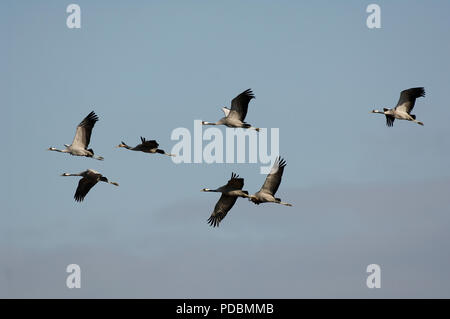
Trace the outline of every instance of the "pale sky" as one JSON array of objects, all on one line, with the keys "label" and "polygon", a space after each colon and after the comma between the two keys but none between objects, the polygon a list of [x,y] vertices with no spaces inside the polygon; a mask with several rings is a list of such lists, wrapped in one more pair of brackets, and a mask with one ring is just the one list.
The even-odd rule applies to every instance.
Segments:
[{"label": "pale sky", "polygon": [[[56,1],[1,1],[0,6],[1,65],[0,80],[2,109],[6,115],[0,130],[4,137],[1,163],[4,170],[0,232],[0,298],[100,298],[104,297],[173,298],[450,298],[450,234],[450,109],[446,95],[450,84],[449,2],[439,1],[165,1],[76,1],[81,8],[81,29],[68,29],[66,23],[68,2]],[[291,208],[268,203],[259,206],[240,198],[218,228],[210,228],[206,221],[220,195],[200,192],[203,187],[214,188],[225,184],[233,171],[245,178],[245,189],[252,193],[258,191],[266,176],[259,174],[260,164],[174,164],[169,157],[132,152],[113,148],[122,141],[135,146],[141,136],[156,140],[168,152],[176,142],[169,139],[173,130],[182,126],[192,131],[194,120],[217,121],[234,96],[251,87],[254,93],[246,120],[255,126],[280,129],[280,153],[288,162],[277,196],[295,205]],[[93,131],[90,147],[106,159],[102,161],[45,151],[49,146],[60,147],[71,143],[76,126],[92,109],[100,118]],[[397,120],[392,129],[385,126],[384,116],[368,113],[374,108],[395,107],[402,89],[425,86],[426,97],[417,100],[414,112],[424,126]],[[81,204],[72,199],[79,178],[58,176],[64,172],[76,173],[89,168],[96,169],[121,186],[96,185]],[[77,263],[82,269],[82,288],[69,290],[66,286],[66,265]],[[373,263],[381,265],[381,289],[366,288],[366,266]],[[366,28],[366,6],[376,2],[381,8],[381,29]]]}]

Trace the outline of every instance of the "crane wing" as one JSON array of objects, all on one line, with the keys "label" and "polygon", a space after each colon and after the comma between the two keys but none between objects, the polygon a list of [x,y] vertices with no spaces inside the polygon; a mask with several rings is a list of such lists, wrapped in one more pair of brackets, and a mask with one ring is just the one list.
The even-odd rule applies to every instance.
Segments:
[{"label": "crane wing", "polygon": [[222,194],[220,198],[216,204],[213,212],[207,221],[208,221],[209,225],[214,227],[218,227],[220,222],[224,219],[227,214],[234,205],[238,197],[234,196],[230,196]]},{"label": "crane wing", "polygon": [[270,173],[268,174],[264,183],[260,191],[268,193],[272,195],[276,195],[275,194],[278,189],[281,182],[284,169],[286,165],[285,161],[279,157],[277,157],[276,161],[273,166]]},{"label": "crane wing", "polygon": [[239,175],[232,173],[230,180],[229,180],[225,186],[226,187],[227,187],[238,190],[242,190],[242,189],[244,185],[244,180],[243,178],[239,178]]},{"label": "crane wing", "polygon": [[408,113],[409,114],[412,110],[413,109],[415,104],[416,98],[425,96],[425,91],[423,87],[415,87],[417,88],[412,88],[405,90],[401,92],[399,100],[395,109],[399,111],[403,111]]},{"label": "crane wing", "polygon": [[225,116],[225,117],[229,115],[230,111],[231,110],[225,107],[222,107],[222,111],[224,112]]},{"label": "crane wing", "polygon": [[160,145],[155,141],[157,140],[146,140],[145,138],[141,137],[142,144],[141,144],[144,148],[153,149],[158,147]]},{"label": "crane wing", "polygon": [[229,113],[227,116],[231,117],[235,117],[243,122],[246,116],[248,110],[248,106],[251,99],[255,98],[253,93],[250,88],[237,96],[232,100],[231,104],[231,108]]},{"label": "crane wing", "polygon": [[90,189],[96,185],[97,181],[96,179],[85,178],[83,177],[79,182],[74,197],[76,201],[80,202],[84,200],[84,198],[90,190]]},{"label": "crane wing", "polygon": [[394,116],[385,114],[386,118],[386,124],[388,127],[392,127],[394,122],[395,118]]},{"label": "crane wing", "polygon": [[90,142],[90,141],[92,130],[95,124],[98,120],[98,116],[92,111],[87,115],[77,127],[76,132],[74,139],[72,143],[72,146],[81,148],[86,149]]}]

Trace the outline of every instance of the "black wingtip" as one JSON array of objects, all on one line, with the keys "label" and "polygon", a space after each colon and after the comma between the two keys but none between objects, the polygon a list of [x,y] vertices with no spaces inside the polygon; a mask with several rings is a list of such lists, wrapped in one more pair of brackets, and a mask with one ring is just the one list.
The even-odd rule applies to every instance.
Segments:
[{"label": "black wingtip", "polygon": [[212,216],[207,220],[207,221],[210,226],[213,227],[219,227],[219,223],[218,219]]},{"label": "black wingtip", "polygon": [[406,90],[409,94],[413,94],[411,95],[416,98],[421,97],[425,97],[425,88],[423,87],[416,87],[414,88],[413,88]]},{"label": "black wingtip", "polygon": [[254,93],[253,93],[251,88],[250,88],[246,90],[242,93],[244,94],[250,98],[250,99],[254,99],[255,97]]},{"label": "black wingtip", "polygon": [[93,111],[91,111],[88,115],[88,117],[93,119],[98,120],[98,115]]},{"label": "black wingtip", "polygon": [[89,123],[92,125],[94,125],[99,119],[97,115],[96,115],[94,111],[91,111],[82,121],[80,124],[81,126],[85,125]]},{"label": "black wingtip", "polygon": [[420,87],[420,97],[425,97],[426,93],[424,87]]},{"label": "black wingtip", "polygon": [[281,168],[286,166],[286,161],[282,158],[279,156],[276,159],[276,163],[279,165],[277,166]]}]

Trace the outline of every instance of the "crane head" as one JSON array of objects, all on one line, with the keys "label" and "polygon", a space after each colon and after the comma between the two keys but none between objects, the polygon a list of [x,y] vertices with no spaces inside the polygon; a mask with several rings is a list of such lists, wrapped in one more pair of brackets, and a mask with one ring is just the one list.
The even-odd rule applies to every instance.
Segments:
[{"label": "crane head", "polygon": [[[384,114],[384,111],[380,111],[376,109],[373,110],[369,113],[375,113]],[[385,108],[384,110],[386,110]]]},{"label": "crane head", "polygon": [[116,148],[124,147],[128,146],[122,141],[119,145],[116,146]]}]

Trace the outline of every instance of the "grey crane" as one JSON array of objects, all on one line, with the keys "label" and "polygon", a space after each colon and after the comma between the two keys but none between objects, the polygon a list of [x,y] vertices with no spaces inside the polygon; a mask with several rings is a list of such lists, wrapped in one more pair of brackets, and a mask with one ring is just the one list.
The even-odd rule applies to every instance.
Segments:
[{"label": "grey crane", "polygon": [[231,103],[231,109],[224,107],[222,109],[226,117],[221,118],[218,122],[210,122],[202,121],[202,125],[224,125],[228,127],[237,128],[244,128],[253,129],[259,132],[260,129],[252,126],[244,121],[247,114],[249,102],[255,97],[251,89],[248,89],[243,92],[234,98]]},{"label": "grey crane", "polygon": [[119,184],[115,182],[111,182],[104,176],[100,173],[92,169],[88,169],[78,174],[63,173],[61,176],[79,176],[83,177],[79,182],[74,196],[75,200],[79,202],[83,201],[85,197],[92,187],[93,187],[100,181],[108,183],[119,187]]},{"label": "grey crane", "polygon": [[385,114],[386,118],[386,124],[388,127],[392,127],[395,119],[411,121],[423,126],[423,122],[417,121],[416,119],[416,115],[410,113],[413,109],[415,104],[416,98],[423,97],[425,96],[425,91],[423,87],[417,87],[404,90],[400,93],[400,97],[396,107],[392,109],[384,108],[383,107],[383,111],[376,110],[372,110],[371,113]]},{"label": "grey crane", "polygon": [[133,147],[128,146],[127,144],[122,141],[117,147],[117,148],[121,148],[121,147],[134,151],[140,151],[146,153],[152,153],[152,154],[156,153],[163,154],[169,156],[175,156],[174,154],[170,154],[161,149],[158,149],[159,144],[154,140],[147,140],[143,137],[139,137],[141,138],[141,143]]},{"label": "grey crane", "polygon": [[234,205],[238,197],[248,197],[248,192],[242,190],[244,183],[244,179],[239,177],[239,175],[232,173],[231,177],[227,184],[220,187],[216,189],[211,189],[205,188],[201,190],[204,192],[218,192],[222,193],[222,194],[215,206],[213,212],[207,221],[208,221],[209,225],[214,227],[218,227],[220,223],[231,209]]},{"label": "grey crane", "polygon": [[90,142],[93,127],[98,120],[98,116],[92,111],[87,115],[77,127],[75,135],[71,145],[63,144],[66,148],[62,150],[57,149],[53,147],[48,148],[48,150],[60,152],[64,153],[68,153],[75,156],[82,156],[94,158],[98,160],[103,160],[104,158],[100,156],[95,156],[92,148],[88,149],[87,148]]},{"label": "grey crane", "polygon": [[284,202],[279,198],[274,197],[278,189],[281,182],[284,169],[286,165],[285,161],[278,156],[272,168],[270,173],[268,174],[264,183],[260,190],[256,193],[248,196],[249,200],[258,205],[265,202],[270,202],[280,204],[287,206],[292,206],[291,204]]}]

